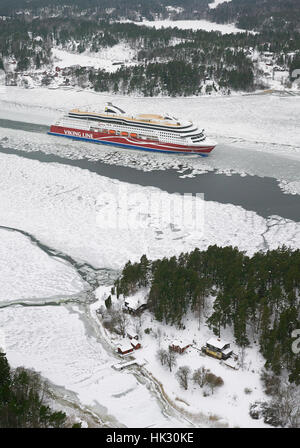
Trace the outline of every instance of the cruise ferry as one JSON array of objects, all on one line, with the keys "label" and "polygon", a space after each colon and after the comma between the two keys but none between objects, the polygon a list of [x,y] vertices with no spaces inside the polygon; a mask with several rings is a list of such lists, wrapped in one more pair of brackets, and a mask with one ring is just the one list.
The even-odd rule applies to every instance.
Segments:
[{"label": "cruise ferry", "polygon": [[167,153],[198,154],[202,156],[208,155],[217,144],[207,139],[203,131],[189,121],[181,121],[174,117],[168,114],[145,114],[131,115],[126,113],[120,108],[110,103],[106,103],[103,113],[86,110],[73,109],[66,114],[56,123],[50,127],[49,134],[64,137],[130,149],[134,149]]}]

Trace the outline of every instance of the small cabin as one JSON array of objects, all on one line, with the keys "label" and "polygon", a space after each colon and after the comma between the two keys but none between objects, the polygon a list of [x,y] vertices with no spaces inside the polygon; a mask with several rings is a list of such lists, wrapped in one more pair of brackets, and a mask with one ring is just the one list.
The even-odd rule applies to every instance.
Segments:
[{"label": "small cabin", "polygon": [[134,350],[133,346],[129,342],[127,343],[119,344],[117,348],[117,352],[122,355],[126,355],[133,352]]},{"label": "small cabin", "polygon": [[134,339],[133,338],[130,342],[132,346],[134,349],[135,350],[140,349],[141,347],[141,346],[140,342]]},{"label": "small cabin", "polygon": [[129,297],[128,299],[127,297],[124,303],[124,309],[131,314],[133,314],[135,315],[140,313],[146,309],[147,308],[147,304],[146,302],[141,300],[137,300],[133,297]]},{"label": "small cabin", "polygon": [[191,344],[186,342],[178,341],[174,341],[169,345],[169,349],[176,352],[181,354],[184,353],[187,348],[191,346]]},{"label": "small cabin", "polygon": [[213,337],[215,338],[211,338],[206,342],[206,346],[202,347],[202,351],[207,354],[216,358],[225,360],[229,358],[232,354],[233,350],[230,348],[230,343],[219,338]]}]

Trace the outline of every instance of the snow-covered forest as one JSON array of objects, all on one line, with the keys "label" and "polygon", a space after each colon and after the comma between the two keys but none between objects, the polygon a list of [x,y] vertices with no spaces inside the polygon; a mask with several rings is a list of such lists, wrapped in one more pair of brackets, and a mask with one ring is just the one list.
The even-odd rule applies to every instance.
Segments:
[{"label": "snow-covered forest", "polygon": [[[112,16],[104,17],[101,13],[102,9],[91,15],[86,11],[79,15],[74,5],[70,8],[70,15],[65,16],[63,12],[40,17],[29,12],[25,15],[14,12],[10,15],[0,17],[0,69],[4,69],[7,85],[22,85],[26,87],[41,86],[75,86],[92,89],[96,91],[149,96],[166,95],[172,96],[228,94],[235,91],[251,91],[270,88],[292,88],[294,83],[293,70],[299,66],[300,54],[300,38],[296,28],[266,27],[258,32],[246,32],[241,29],[218,31],[218,25],[212,22],[212,31],[184,29],[167,27],[171,23],[169,14],[163,28],[151,27],[156,21],[145,22],[147,27],[141,26],[148,17],[144,14],[139,23],[128,14],[121,18]],[[209,8],[209,11],[219,11],[220,5],[216,8]]]}]

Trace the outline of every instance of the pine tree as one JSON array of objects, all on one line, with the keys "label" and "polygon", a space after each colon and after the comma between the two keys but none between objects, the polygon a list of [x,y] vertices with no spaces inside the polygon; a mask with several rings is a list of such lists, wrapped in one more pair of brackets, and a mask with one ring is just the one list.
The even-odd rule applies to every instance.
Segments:
[{"label": "pine tree", "polygon": [[11,378],[11,373],[10,369],[5,353],[4,353],[0,351],[0,406],[8,402],[10,396]]}]

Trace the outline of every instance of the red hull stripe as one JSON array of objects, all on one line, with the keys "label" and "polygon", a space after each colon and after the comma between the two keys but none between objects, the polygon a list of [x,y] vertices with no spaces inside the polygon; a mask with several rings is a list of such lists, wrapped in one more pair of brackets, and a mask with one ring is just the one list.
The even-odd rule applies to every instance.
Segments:
[{"label": "red hull stripe", "polygon": [[77,139],[110,145],[152,151],[156,151],[172,153],[184,153],[206,155],[214,149],[214,146],[205,146],[193,147],[169,143],[158,142],[151,140],[143,140],[136,138],[118,135],[109,135],[105,133],[68,128],[52,125],[49,134],[57,135]]}]

